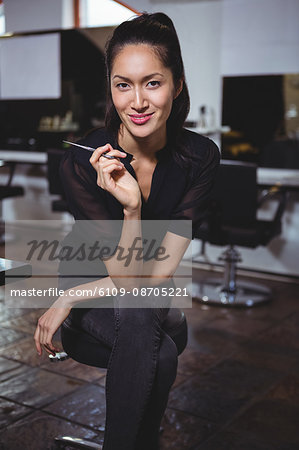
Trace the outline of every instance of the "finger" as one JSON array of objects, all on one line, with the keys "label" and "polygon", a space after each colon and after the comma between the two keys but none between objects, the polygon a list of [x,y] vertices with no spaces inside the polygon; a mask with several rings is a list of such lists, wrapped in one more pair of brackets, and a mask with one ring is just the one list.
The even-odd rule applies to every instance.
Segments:
[{"label": "finger", "polygon": [[48,353],[52,353],[54,354],[56,353],[56,349],[53,344],[52,342],[53,336],[53,331],[52,333],[49,329],[48,332],[45,334],[43,344],[45,349]]},{"label": "finger", "polygon": [[39,326],[40,333],[39,334],[39,341],[42,346],[45,342],[45,331],[43,326]]},{"label": "finger", "polygon": [[42,353],[42,348],[40,344],[40,331],[39,326],[37,326],[34,336],[35,344],[37,352],[39,355],[40,357]]},{"label": "finger", "polygon": [[52,351],[46,344],[43,344],[44,349],[48,354],[55,355],[56,352]]},{"label": "finger", "polygon": [[123,164],[119,162],[109,162],[109,164],[105,165],[105,167],[100,169],[100,173],[97,182],[99,186],[105,189],[109,188],[114,186],[115,182],[112,177],[111,174],[114,170],[118,170],[119,171],[124,168]]},{"label": "finger", "polygon": [[106,145],[96,148],[96,149],[92,154],[92,155],[89,160],[91,163],[92,164],[96,163],[101,155],[101,154],[111,150],[113,149],[111,145],[110,144],[106,144]]},{"label": "finger", "polygon": [[99,169],[103,169],[106,167],[111,165],[112,164],[116,164],[124,166],[123,162],[118,159],[119,158],[113,159],[100,158],[98,162],[94,165]]},{"label": "finger", "polygon": [[59,350],[60,349],[53,348],[55,347],[51,344],[53,343],[47,343],[49,344],[44,344],[44,347],[47,352],[47,353],[55,355]]},{"label": "finger", "polygon": [[116,149],[113,149],[106,152],[102,153],[101,153],[100,157],[100,161],[104,161],[106,159],[110,159],[108,158],[101,158],[102,157],[106,155],[108,156],[112,156],[118,159],[119,161],[119,158],[124,158],[128,155],[124,152],[120,151]]},{"label": "finger", "polygon": [[89,161],[90,161],[93,166],[96,162],[100,161],[105,161],[106,158],[102,158],[101,160],[100,159],[103,154],[106,154],[110,156],[114,156],[118,158],[124,158],[128,155],[125,153],[113,148],[110,144],[106,144],[106,145],[102,147],[98,147],[93,153]]},{"label": "finger", "polygon": [[49,351],[48,346],[48,342],[49,342],[52,340],[48,338],[49,334],[49,330],[44,326],[41,326],[40,329],[40,343],[48,353]]}]

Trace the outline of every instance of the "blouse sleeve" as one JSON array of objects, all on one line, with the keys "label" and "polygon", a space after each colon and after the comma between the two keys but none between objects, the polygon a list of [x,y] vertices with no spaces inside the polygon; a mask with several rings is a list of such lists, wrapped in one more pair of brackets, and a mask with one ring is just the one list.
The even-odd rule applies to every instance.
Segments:
[{"label": "blouse sleeve", "polygon": [[111,256],[114,252],[115,248],[119,241],[121,233],[121,220],[114,220],[111,215],[107,206],[107,199],[104,190],[98,186],[96,181],[97,175],[93,168],[88,161],[82,163],[76,161],[75,152],[71,152],[67,151],[61,162],[60,169],[60,176],[64,190],[66,199],[69,209],[76,221],[73,227],[72,235],[81,240],[98,241],[101,248],[105,247],[107,251],[104,255]]},{"label": "blouse sleeve", "polygon": [[180,201],[177,205],[171,216],[171,220],[169,225],[168,230],[176,234],[189,238],[194,239],[196,231],[204,219],[206,211],[208,207],[212,192],[213,186],[220,160],[220,152],[216,144],[212,141],[208,139],[208,145],[206,150],[206,154],[199,166],[197,172],[194,176],[191,185]]},{"label": "blouse sleeve", "polygon": [[96,185],[96,173],[91,166],[91,170],[76,161],[73,155],[70,151],[66,151],[60,165],[60,176],[68,206],[72,214],[76,220],[95,220],[108,219],[110,218],[105,205],[103,190]]}]

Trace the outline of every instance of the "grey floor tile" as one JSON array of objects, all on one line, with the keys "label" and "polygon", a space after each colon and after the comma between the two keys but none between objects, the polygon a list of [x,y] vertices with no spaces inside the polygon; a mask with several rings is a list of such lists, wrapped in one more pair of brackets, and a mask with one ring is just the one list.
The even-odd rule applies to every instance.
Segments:
[{"label": "grey floor tile", "polygon": [[25,335],[24,333],[11,329],[9,329],[1,327],[0,330],[0,349],[4,349],[11,344],[12,344],[21,340],[24,339]]},{"label": "grey floor tile", "polygon": [[[33,337],[34,336],[30,337],[26,336],[26,337],[22,339],[16,343],[9,345],[0,349],[0,355],[5,356],[5,357],[22,363],[29,366],[33,367],[37,367],[46,364],[50,364],[49,358],[47,353],[43,350],[42,356],[38,356]],[[60,347],[60,343],[55,341],[55,343]]]},{"label": "grey floor tile", "polygon": [[24,405],[38,407],[48,404],[69,393],[81,387],[83,383],[81,381],[59,375],[36,368],[25,368],[23,374],[10,379],[1,384],[1,396],[11,400],[13,400]]},{"label": "grey floor tile", "polygon": [[0,432],[0,450],[54,450],[54,438],[59,435],[71,435],[77,437],[93,440],[100,443],[102,442],[102,436],[88,429],[42,412],[35,412],[11,425],[4,431]]},{"label": "grey floor tile", "polygon": [[166,450],[170,449],[177,450],[188,450],[196,444],[205,440],[217,430],[217,426],[211,422],[182,412],[167,408],[162,423],[164,430],[160,438],[161,450]]},{"label": "grey floor tile", "polygon": [[105,391],[102,387],[93,385],[87,385],[73,393],[68,395],[62,399],[57,401],[46,407],[43,409],[46,411],[83,425],[93,428],[99,431],[103,431],[105,426],[106,405],[105,398]]},{"label": "grey floor tile", "polygon": [[6,428],[8,425],[20,418],[28,414],[32,413],[32,409],[28,407],[22,406],[8,400],[6,400],[0,397],[0,429]]},{"label": "grey floor tile", "polygon": [[59,373],[72,376],[72,377],[77,378],[83,381],[89,382],[93,382],[100,381],[106,374],[107,370],[95,367],[84,365],[86,364],[79,363],[70,358],[69,359],[55,363],[53,363],[47,360],[41,365],[41,367],[52,372]]},{"label": "grey floor tile", "polygon": [[237,413],[239,409],[256,396],[261,394],[269,388],[279,377],[279,373],[266,369],[258,369],[234,360],[228,359],[220,363],[206,372],[198,376],[194,376],[179,386],[170,393],[168,406],[219,423],[227,422]]}]

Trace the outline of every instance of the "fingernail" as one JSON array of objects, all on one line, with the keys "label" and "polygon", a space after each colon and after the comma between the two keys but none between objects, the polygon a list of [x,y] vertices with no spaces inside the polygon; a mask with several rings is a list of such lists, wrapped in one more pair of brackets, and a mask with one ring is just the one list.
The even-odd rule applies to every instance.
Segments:
[{"label": "fingernail", "polygon": [[127,155],[127,154],[123,152],[120,153],[125,156]]}]

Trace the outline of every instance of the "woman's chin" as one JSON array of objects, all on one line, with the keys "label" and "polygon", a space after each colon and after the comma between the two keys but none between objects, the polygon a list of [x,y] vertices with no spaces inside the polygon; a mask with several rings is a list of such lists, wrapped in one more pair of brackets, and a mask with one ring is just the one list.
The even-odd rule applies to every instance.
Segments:
[{"label": "woman's chin", "polygon": [[134,125],[133,123],[133,127],[131,124],[129,127],[126,127],[129,132],[134,138],[139,139],[144,139],[152,137],[161,134],[161,128],[162,130],[165,128],[161,127],[157,127],[157,125],[153,126],[152,124],[138,125]]},{"label": "woman's chin", "polygon": [[129,129],[130,134],[134,137],[137,138],[141,139],[142,138],[147,138],[151,136],[155,133],[155,130],[152,129],[152,127],[148,127],[144,125],[140,126],[141,125],[137,125],[135,126],[131,126]]}]

